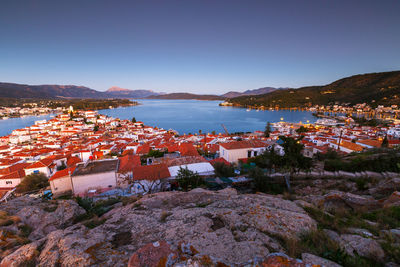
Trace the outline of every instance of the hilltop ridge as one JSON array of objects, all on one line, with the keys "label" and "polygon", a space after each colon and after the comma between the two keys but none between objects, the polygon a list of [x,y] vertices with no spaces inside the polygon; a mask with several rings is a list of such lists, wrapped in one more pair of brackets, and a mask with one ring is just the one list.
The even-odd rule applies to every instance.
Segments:
[{"label": "hilltop ridge", "polygon": [[302,107],[315,105],[348,104],[366,103],[376,105],[381,104],[383,105],[400,104],[400,71],[393,71],[391,72],[372,73],[356,75],[344,78],[323,86],[311,86],[294,89],[290,89],[275,91],[266,94],[254,96],[243,96],[235,98],[231,98],[229,101],[238,106],[253,106],[276,107],[286,108],[295,107]]}]

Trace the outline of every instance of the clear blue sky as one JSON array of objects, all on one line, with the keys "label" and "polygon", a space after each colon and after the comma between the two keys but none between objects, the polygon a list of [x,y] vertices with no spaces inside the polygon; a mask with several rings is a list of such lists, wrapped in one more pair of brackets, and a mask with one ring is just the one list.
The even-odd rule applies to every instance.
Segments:
[{"label": "clear blue sky", "polygon": [[88,0],[53,0],[45,1],[1,0],[0,5],[0,81],[33,84],[66,84],[83,85],[99,90],[105,90],[114,85],[131,89],[150,89],[166,92],[224,93],[229,90],[247,90],[266,86],[285,87],[295,87],[325,84],[346,76],[361,73],[400,70],[400,0],[291,0],[170,0],[114,1]]}]

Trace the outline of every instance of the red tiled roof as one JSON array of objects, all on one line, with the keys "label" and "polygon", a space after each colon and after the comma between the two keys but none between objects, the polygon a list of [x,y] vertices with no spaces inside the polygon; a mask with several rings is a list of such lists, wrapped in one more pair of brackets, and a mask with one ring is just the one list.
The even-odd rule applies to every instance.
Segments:
[{"label": "red tiled roof", "polygon": [[128,154],[120,158],[119,159],[119,167],[118,172],[120,173],[124,173],[132,171],[135,167],[141,165],[141,163],[140,156],[136,155]]},{"label": "red tiled roof", "polygon": [[228,161],[221,157],[219,158],[217,158],[210,161],[210,162],[213,166],[215,163],[223,163],[229,166],[231,165]]},{"label": "red tiled roof", "polygon": [[148,144],[144,144],[144,145],[138,147],[136,153],[137,154],[142,154],[140,155],[148,154],[150,151],[150,146]]},{"label": "red tiled roof", "polygon": [[40,161],[36,162],[32,164],[25,168],[26,169],[33,169],[45,167],[47,167],[51,164],[47,165],[42,162],[43,161]]},{"label": "red tiled roof", "polygon": [[63,170],[58,171],[52,176],[51,177],[49,180],[49,181],[53,181],[53,180],[61,178],[69,175],[73,173],[76,167],[75,166],[73,167],[67,168]]},{"label": "red tiled roof", "polygon": [[246,140],[242,141],[237,141],[226,143],[219,144],[226,149],[230,150],[234,149],[238,149],[255,148],[265,147],[267,146],[265,143],[258,140]]},{"label": "red tiled roof", "polygon": [[20,170],[17,170],[13,172],[8,174],[1,177],[0,178],[1,179],[12,179],[21,178],[25,177],[25,171],[22,169],[18,169]]},{"label": "red tiled roof", "polygon": [[73,157],[68,158],[67,162],[67,166],[70,167],[74,165],[76,165],[76,164],[81,162],[81,159],[78,157],[75,156]]},{"label": "red tiled roof", "polygon": [[26,167],[30,165],[30,163],[19,163],[15,164],[6,168],[0,169],[0,175],[6,175],[14,172],[19,170],[23,170]]},{"label": "red tiled roof", "polygon": [[197,150],[192,144],[188,143],[182,143],[179,147],[179,151],[182,157],[183,156],[199,156],[199,154]]},{"label": "red tiled roof", "polygon": [[358,143],[359,143],[370,146],[377,147],[381,147],[382,141],[374,140],[370,139],[367,139],[363,140],[359,140]]},{"label": "red tiled roof", "polygon": [[155,165],[150,165],[136,166],[133,171],[133,180],[152,180],[152,181],[170,177],[171,176],[168,169],[167,165],[163,164],[153,164]]}]

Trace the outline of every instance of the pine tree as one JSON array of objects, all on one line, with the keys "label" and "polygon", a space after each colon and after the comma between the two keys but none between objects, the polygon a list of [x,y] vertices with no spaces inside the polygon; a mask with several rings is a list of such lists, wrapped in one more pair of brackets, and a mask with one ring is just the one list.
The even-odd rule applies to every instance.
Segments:
[{"label": "pine tree", "polygon": [[271,128],[270,122],[267,122],[264,133],[264,136],[268,138],[269,136],[270,138]]},{"label": "pine tree", "polygon": [[387,135],[386,135],[383,140],[381,146],[383,148],[388,148],[389,147],[389,143],[388,140]]}]

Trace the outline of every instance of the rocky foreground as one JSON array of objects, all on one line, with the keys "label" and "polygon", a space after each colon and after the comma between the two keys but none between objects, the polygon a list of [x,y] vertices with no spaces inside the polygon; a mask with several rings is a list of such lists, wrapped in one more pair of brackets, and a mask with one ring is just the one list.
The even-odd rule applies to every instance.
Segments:
[{"label": "rocky foreground", "polygon": [[[239,194],[233,189],[227,189],[216,192],[198,189],[187,192],[165,192],[145,196],[139,199],[133,198],[112,205],[109,211],[98,217],[85,217],[88,212],[73,200],[46,201],[25,196],[0,204],[0,226],[1,266],[156,266],[313,266],[341,266],[337,263],[349,266],[368,265],[396,266],[396,250],[399,246],[400,236],[400,229],[382,229],[377,232],[358,227],[335,227],[328,223],[337,219],[332,210],[345,207],[355,211],[364,208],[381,209],[384,204],[368,196],[361,196],[339,191],[332,191],[322,196],[314,197],[307,196],[293,201],[283,199],[283,196],[275,196],[263,194]],[[390,206],[400,205],[400,194],[396,192],[391,195]],[[392,238],[391,251],[386,251],[384,235],[388,234]],[[327,222],[322,221],[317,218],[326,218]],[[379,223],[370,221],[373,226]]]}]

